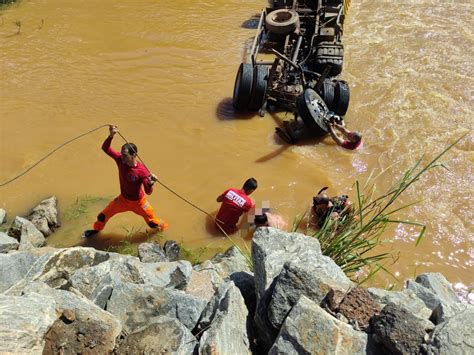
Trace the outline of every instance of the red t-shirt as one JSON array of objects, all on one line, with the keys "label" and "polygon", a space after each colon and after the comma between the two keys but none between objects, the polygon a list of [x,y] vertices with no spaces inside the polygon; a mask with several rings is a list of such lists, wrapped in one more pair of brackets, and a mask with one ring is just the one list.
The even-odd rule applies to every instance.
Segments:
[{"label": "red t-shirt", "polygon": [[135,201],[140,200],[145,195],[141,187],[143,185],[146,193],[150,195],[154,189],[148,182],[148,177],[150,173],[142,163],[137,162],[137,166],[131,167],[123,163],[121,159],[121,154],[110,147],[112,139],[113,138],[109,136],[104,142],[102,146],[103,151],[114,159],[118,167],[121,193],[125,199]]},{"label": "red t-shirt", "polygon": [[247,212],[254,207],[252,200],[247,196],[243,190],[240,190],[231,188],[227,190],[222,194],[223,200],[219,211],[216,217],[217,221],[222,223],[225,227],[231,228],[235,227],[238,222],[241,215],[245,212]]}]

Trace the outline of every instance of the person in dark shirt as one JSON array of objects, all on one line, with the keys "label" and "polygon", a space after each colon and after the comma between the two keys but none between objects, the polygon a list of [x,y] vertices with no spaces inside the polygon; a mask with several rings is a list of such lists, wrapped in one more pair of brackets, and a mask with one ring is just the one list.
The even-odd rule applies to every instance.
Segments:
[{"label": "person in dark shirt", "polygon": [[234,233],[237,229],[237,224],[241,215],[245,212],[249,211],[255,206],[253,201],[248,196],[256,190],[257,186],[257,181],[253,178],[249,178],[240,190],[232,188],[225,191],[217,197],[216,201],[221,202],[221,206],[216,217],[216,222],[227,234]]},{"label": "person in dark shirt", "polygon": [[84,237],[90,237],[103,230],[108,220],[116,214],[128,211],[131,211],[143,217],[148,225],[152,228],[161,231],[165,230],[168,226],[167,222],[161,220],[155,216],[154,211],[150,203],[148,202],[142,189],[142,185],[146,194],[149,195],[153,192],[153,186],[157,179],[155,175],[149,172],[147,168],[137,160],[138,149],[134,143],[127,143],[122,146],[120,153],[111,148],[111,143],[114,136],[118,131],[116,126],[110,124],[109,129],[110,134],[104,142],[101,149],[116,162],[118,168],[121,193],[97,216],[97,220],[94,224],[92,229],[84,232]]},{"label": "person in dark shirt", "polygon": [[[337,144],[346,149],[353,150],[358,149],[362,144],[362,135],[358,132],[353,132],[348,130],[343,126],[339,124],[334,121],[330,121],[328,124],[328,129],[331,136]],[[338,135],[336,131],[341,132],[342,138]]]}]

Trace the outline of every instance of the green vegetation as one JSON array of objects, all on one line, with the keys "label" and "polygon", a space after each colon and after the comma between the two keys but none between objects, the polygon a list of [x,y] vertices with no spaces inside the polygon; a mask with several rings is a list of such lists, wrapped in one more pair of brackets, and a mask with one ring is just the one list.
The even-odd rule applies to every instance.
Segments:
[{"label": "green vegetation", "polygon": [[188,248],[183,245],[181,242],[180,247],[180,259],[183,259],[188,261],[192,263],[192,265],[196,265],[201,263],[205,260],[202,260],[203,255],[204,255],[209,251],[212,244],[212,243],[209,244],[205,246],[194,249]]},{"label": "green vegetation", "polygon": [[[374,249],[390,241],[383,239],[383,233],[388,226],[402,224],[418,227],[419,231],[415,245],[417,246],[422,240],[426,227],[423,223],[396,219],[396,214],[414,204],[413,203],[399,207],[394,206],[395,202],[403,192],[420,179],[423,174],[436,167],[443,165],[437,161],[460,140],[463,136],[445,149],[433,159],[423,166],[424,155],[410,168],[382,195],[375,197],[376,187],[375,182],[386,170],[376,176],[370,175],[367,181],[363,186],[356,180],[355,187],[357,194],[357,200],[353,209],[342,218],[336,219],[327,218],[321,229],[315,232],[308,233],[308,222],[306,233],[318,239],[321,245],[322,253],[332,258],[349,276],[354,278],[359,271],[366,271],[366,276],[361,280],[357,280],[358,284],[366,281],[379,271],[383,270],[389,272],[386,268],[386,263],[390,260],[395,263],[399,255],[395,252],[389,252],[377,254],[373,253]],[[307,211],[300,220],[293,225],[293,231],[301,225],[301,221],[308,215]]]},{"label": "green vegetation", "polygon": [[88,208],[92,205],[98,202],[104,201],[106,198],[98,197],[94,197],[86,195],[86,196],[77,197],[75,203],[68,207],[64,213],[64,219],[68,221],[74,220],[85,214],[89,212]]}]

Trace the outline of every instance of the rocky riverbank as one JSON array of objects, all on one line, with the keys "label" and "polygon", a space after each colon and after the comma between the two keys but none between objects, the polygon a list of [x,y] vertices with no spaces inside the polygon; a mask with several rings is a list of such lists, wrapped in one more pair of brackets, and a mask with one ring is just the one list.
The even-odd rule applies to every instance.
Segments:
[{"label": "rocky riverbank", "polygon": [[[422,274],[407,283],[405,290],[399,291],[357,287],[330,258],[322,255],[318,240],[296,233],[288,233],[272,228],[259,228],[252,239],[252,270],[235,246],[194,268],[188,261],[176,260],[176,248],[168,247],[166,252],[157,244],[140,244],[138,257],[79,247],[60,249],[44,247],[46,236],[59,226],[55,198],[50,198],[39,205],[25,218],[15,217],[6,233],[0,233],[0,353],[131,353],[216,354],[374,354],[382,353],[405,354],[474,354],[474,306],[460,302],[450,284],[441,274]],[[0,212],[0,223],[4,223],[4,213]]]}]

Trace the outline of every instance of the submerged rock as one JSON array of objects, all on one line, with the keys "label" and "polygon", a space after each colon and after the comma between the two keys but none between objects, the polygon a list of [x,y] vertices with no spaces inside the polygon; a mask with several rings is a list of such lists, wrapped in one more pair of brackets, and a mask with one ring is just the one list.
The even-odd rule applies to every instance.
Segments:
[{"label": "submerged rock", "polygon": [[46,241],[42,233],[28,220],[24,218],[17,216],[8,231],[8,235],[16,239],[20,242],[19,246],[19,250],[29,250],[41,247],[46,245]]},{"label": "submerged rock", "polygon": [[46,237],[53,233],[56,228],[61,227],[58,219],[57,202],[57,198],[53,196],[40,202],[37,206],[33,208],[29,215],[25,218],[33,223],[38,230]]}]

